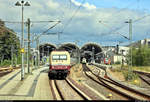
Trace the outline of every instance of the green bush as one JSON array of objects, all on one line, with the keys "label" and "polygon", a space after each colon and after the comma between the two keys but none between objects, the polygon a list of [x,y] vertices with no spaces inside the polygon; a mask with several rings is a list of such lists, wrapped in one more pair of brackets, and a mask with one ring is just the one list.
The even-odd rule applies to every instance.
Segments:
[{"label": "green bush", "polygon": [[125,78],[126,82],[128,80],[134,80],[138,78],[138,75],[132,72],[124,71],[123,74]]},{"label": "green bush", "polygon": [[22,58],[20,52],[17,57],[14,58],[17,58],[17,64],[21,64]]},{"label": "green bush", "polygon": [[[140,45],[138,48],[134,48],[133,46],[132,51],[132,65],[137,66],[149,66],[150,65],[149,60],[150,62],[150,48],[149,47],[144,45]],[[131,57],[130,58],[131,54],[131,52],[128,56],[129,60]]]},{"label": "green bush", "polygon": [[115,64],[122,64],[120,63],[122,62],[119,61],[115,62]]},{"label": "green bush", "polygon": [[0,65],[1,66],[6,67],[11,65],[11,60],[4,60]]}]

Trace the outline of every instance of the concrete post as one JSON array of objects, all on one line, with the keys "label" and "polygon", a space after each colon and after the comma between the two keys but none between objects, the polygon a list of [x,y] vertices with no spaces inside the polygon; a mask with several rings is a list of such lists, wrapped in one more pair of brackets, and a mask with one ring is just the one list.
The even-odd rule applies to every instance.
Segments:
[{"label": "concrete post", "polygon": [[27,58],[27,65],[28,73],[30,73],[30,20],[29,17],[27,21],[28,27],[28,45]]}]

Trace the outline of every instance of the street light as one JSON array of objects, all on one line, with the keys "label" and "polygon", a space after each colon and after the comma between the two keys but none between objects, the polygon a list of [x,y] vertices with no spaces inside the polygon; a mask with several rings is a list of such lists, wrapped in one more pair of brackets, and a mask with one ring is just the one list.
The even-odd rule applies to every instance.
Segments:
[{"label": "street light", "polygon": [[[18,1],[17,2],[15,5],[16,6],[21,6],[22,8],[22,32],[21,45],[22,50],[24,47],[24,25],[23,14],[24,6],[29,6],[31,5],[27,2],[25,2],[22,0],[21,3]],[[24,53],[20,54],[22,55],[22,62],[21,75],[21,80],[25,79],[24,78]]]}]

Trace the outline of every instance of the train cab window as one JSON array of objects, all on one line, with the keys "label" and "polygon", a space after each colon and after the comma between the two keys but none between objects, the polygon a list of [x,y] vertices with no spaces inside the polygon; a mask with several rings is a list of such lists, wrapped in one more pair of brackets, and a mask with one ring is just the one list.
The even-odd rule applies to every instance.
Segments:
[{"label": "train cab window", "polygon": [[60,55],[60,60],[67,60],[67,55]]},{"label": "train cab window", "polygon": [[53,55],[52,58],[54,60],[59,60],[59,55]]}]

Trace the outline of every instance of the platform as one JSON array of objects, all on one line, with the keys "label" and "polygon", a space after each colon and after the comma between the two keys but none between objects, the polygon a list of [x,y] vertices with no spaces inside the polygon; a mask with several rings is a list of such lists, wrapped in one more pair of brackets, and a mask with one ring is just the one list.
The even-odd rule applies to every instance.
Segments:
[{"label": "platform", "polygon": [[48,70],[48,67],[43,67],[36,69],[32,71],[32,74],[26,74],[24,79],[25,80],[21,81],[21,70],[19,69],[12,72],[2,77],[0,77],[0,100],[53,100],[53,99],[49,83],[49,80],[47,72],[44,70]]}]

